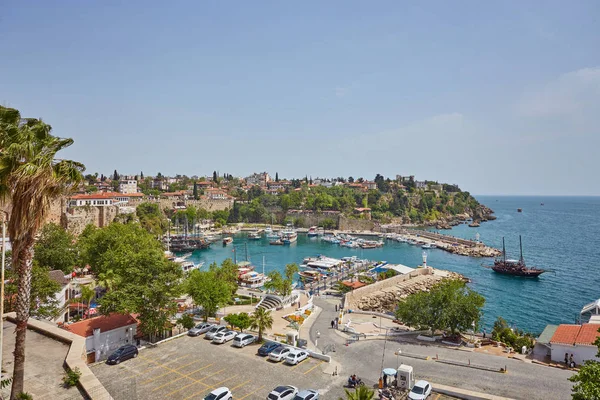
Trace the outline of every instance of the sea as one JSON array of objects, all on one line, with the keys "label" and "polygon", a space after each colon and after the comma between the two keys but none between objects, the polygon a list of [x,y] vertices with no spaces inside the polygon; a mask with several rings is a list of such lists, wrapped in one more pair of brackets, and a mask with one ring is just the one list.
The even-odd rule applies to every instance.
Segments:
[{"label": "sea", "polygon": [[[494,210],[497,220],[482,223],[477,229],[463,224],[439,233],[470,239],[477,237],[486,244],[501,249],[504,237],[508,258],[519,258],[519,234],[522,238],[524,260],[529,265],[549,270],[538,278],[524,278],[502,275],[482,266],[492,264],[493,259],[465,257],[451,254],[439,249],[427,250],[427,264],[433,267],[457,272],[471,279],[470,287],[485,297],[483,327],[489,331],[497,317],[501,316],[513,327],[538,334],[549,324],[576,323],[583,306],[600,298],[600,197],[546,197],[476,196],[477,200]],[[229,257],[238,261],[249,260],[260,271],[284,270],[286,263],[301,263],[304,257],[322,255],[337,258],[348,256],[415,267],[421,264],[424,250],[417,246],[387,240],[383,248],[369,249],[349,249],[300,234],[296,243],[288,246],[271,246],[266,238],[256,241],[248,241],[245,233],[234,235],[234,245],[224,246],[217,241],[209,249],[195,251],[189,259],[194,262],[204,262],[206,267],[213,262],[219,263]]]}]

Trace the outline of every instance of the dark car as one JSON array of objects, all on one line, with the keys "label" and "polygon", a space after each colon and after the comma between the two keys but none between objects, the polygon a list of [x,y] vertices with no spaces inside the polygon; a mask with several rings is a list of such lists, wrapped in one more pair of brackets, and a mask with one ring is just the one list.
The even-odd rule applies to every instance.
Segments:
[{"label": "dark car", "polygon": [[279,343],[273,342],[265,342],[258,350],[258,355],[263,356],[268,356],[270,352],[281,346],[282,347]]},{"label": "dark car", "polygon": [[118,364],[122,361],[124,361],[128,359],[137,357],[138,353],[138,350],[135,345],[129,344],[120,347],[109,356],[107,360],[107,364]]}]

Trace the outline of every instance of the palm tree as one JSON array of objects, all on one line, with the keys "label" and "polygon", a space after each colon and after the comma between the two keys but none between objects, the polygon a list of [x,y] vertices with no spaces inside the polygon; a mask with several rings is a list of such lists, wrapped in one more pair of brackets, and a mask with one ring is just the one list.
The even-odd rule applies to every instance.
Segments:
[{"label": "palm tree", "polygon": [[98,285],[103,288],[107,291],[113,291],[114,287],[118,285],[119,281],[119,276],[115,274],[113,270],[111,268],[104,273],[98,274]]},{"label": "palm tree", "polygon": [[90,315],[89,312],[92,300],[95,298],[96,294],[95,287],[91,285],[83,285],[85,286],[81,286],[81,300],[83,301],[87,304],[88,312],[88,319]]},{"label": "palm tree", "polygon": [[[345,389],[346,396],[346,400],[372,400],[375,394],[374,391],[365,386],[358,386],[354,391],[350,391]],[[345,399],[339,398],[339,400],[343,400]]]},{"label": "palm tree", "polygon": [[85,168],[82,164],[69,160],[55,160],[56,153],[74,143],[72,139],[63,139],[51,135],[51,126],[37,119],[22,118],[18,110],[0,106],[0,200],[10,200],[12,207],[9,217],[8,230],[12,245],[12,263],[18,274],[16,306],[16,335],[14,355],[14,366],[11,399],[15,399],[23,391],[25,358],[25,340],[30,308],[30,297],[33,251],[36,235],[45,221],[52,201],[82,181],[82,173]]},{"label": "palm tree", "polygon": [[251,318],[251,326],[250,324],[251,329],[257,329],[259,334],[258,335],[258,342],[262,341],[263,330],[271,328],[273,323],[273,319],[270,311],[268,311],[263,308],[257,308]]}]

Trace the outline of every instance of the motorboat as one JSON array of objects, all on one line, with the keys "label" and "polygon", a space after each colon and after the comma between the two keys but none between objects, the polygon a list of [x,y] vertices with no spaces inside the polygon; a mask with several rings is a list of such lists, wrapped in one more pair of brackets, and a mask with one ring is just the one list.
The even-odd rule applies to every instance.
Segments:
[{"label": "motorboat", "polygon": [[224,246],[228,245],[229,244],[233,243],[233,238],[231,237],[227,237],[223,238],[223,242],[222,240]]},{"label": "motorboat", "polygon": [[313,227],[310,227],[307,233],[307,236],[310,237],[314,237],[318,236],[317,227],[315,226],[311,226]]},{"label": "motorboat", "polygon": [[304,282],[311,282],[318,281],[320,280],[322,275],[321,272],[314,270],[305,270],[303,271],[298,272],[298,273],[301,278]]},{"label": "motorboat", "polygon": [[260,240],[261,238],[261,234],[257,231],[252,231],[248,233],[248,239],[251,240]]}]

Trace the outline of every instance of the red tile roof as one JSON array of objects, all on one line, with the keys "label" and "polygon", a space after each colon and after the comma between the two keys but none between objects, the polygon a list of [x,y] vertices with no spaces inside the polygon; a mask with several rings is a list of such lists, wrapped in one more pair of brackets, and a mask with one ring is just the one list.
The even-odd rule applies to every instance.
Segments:
[{"label": "red tile roof", "polygon": [[118,197],[142,197],[145,195],[142,193],[133,193],[127,194],[116,192],[95,192],[97,193],[85,194],[78,194],[71,197],[72,200],[89,200],[108,199],[112,199]]},{"label": "red tile roof", "polygon": [[93,330],[99,328],[101,333],[127,326],[137,324],[137,321],[129,314],[112,314],[109,316],[101,316],[84,320],[65,326],[66,329],[82,337],[88,337],[93,335]]},{"label": "red tile roof", "polygon": [[351,281],[343,281],[342,284],[353,289],[356,289],[368,285],[364,283],[359,281],[349,282]]},{"label": "red tile roof", "polygon": [[596,338],[600,336],[598,329],[600,328],[600,324],[594,324],[574,325],[562,324],[557,329],[549,342],[551,343],[573,345],[579,344],[580,345],[592,345]]}]

